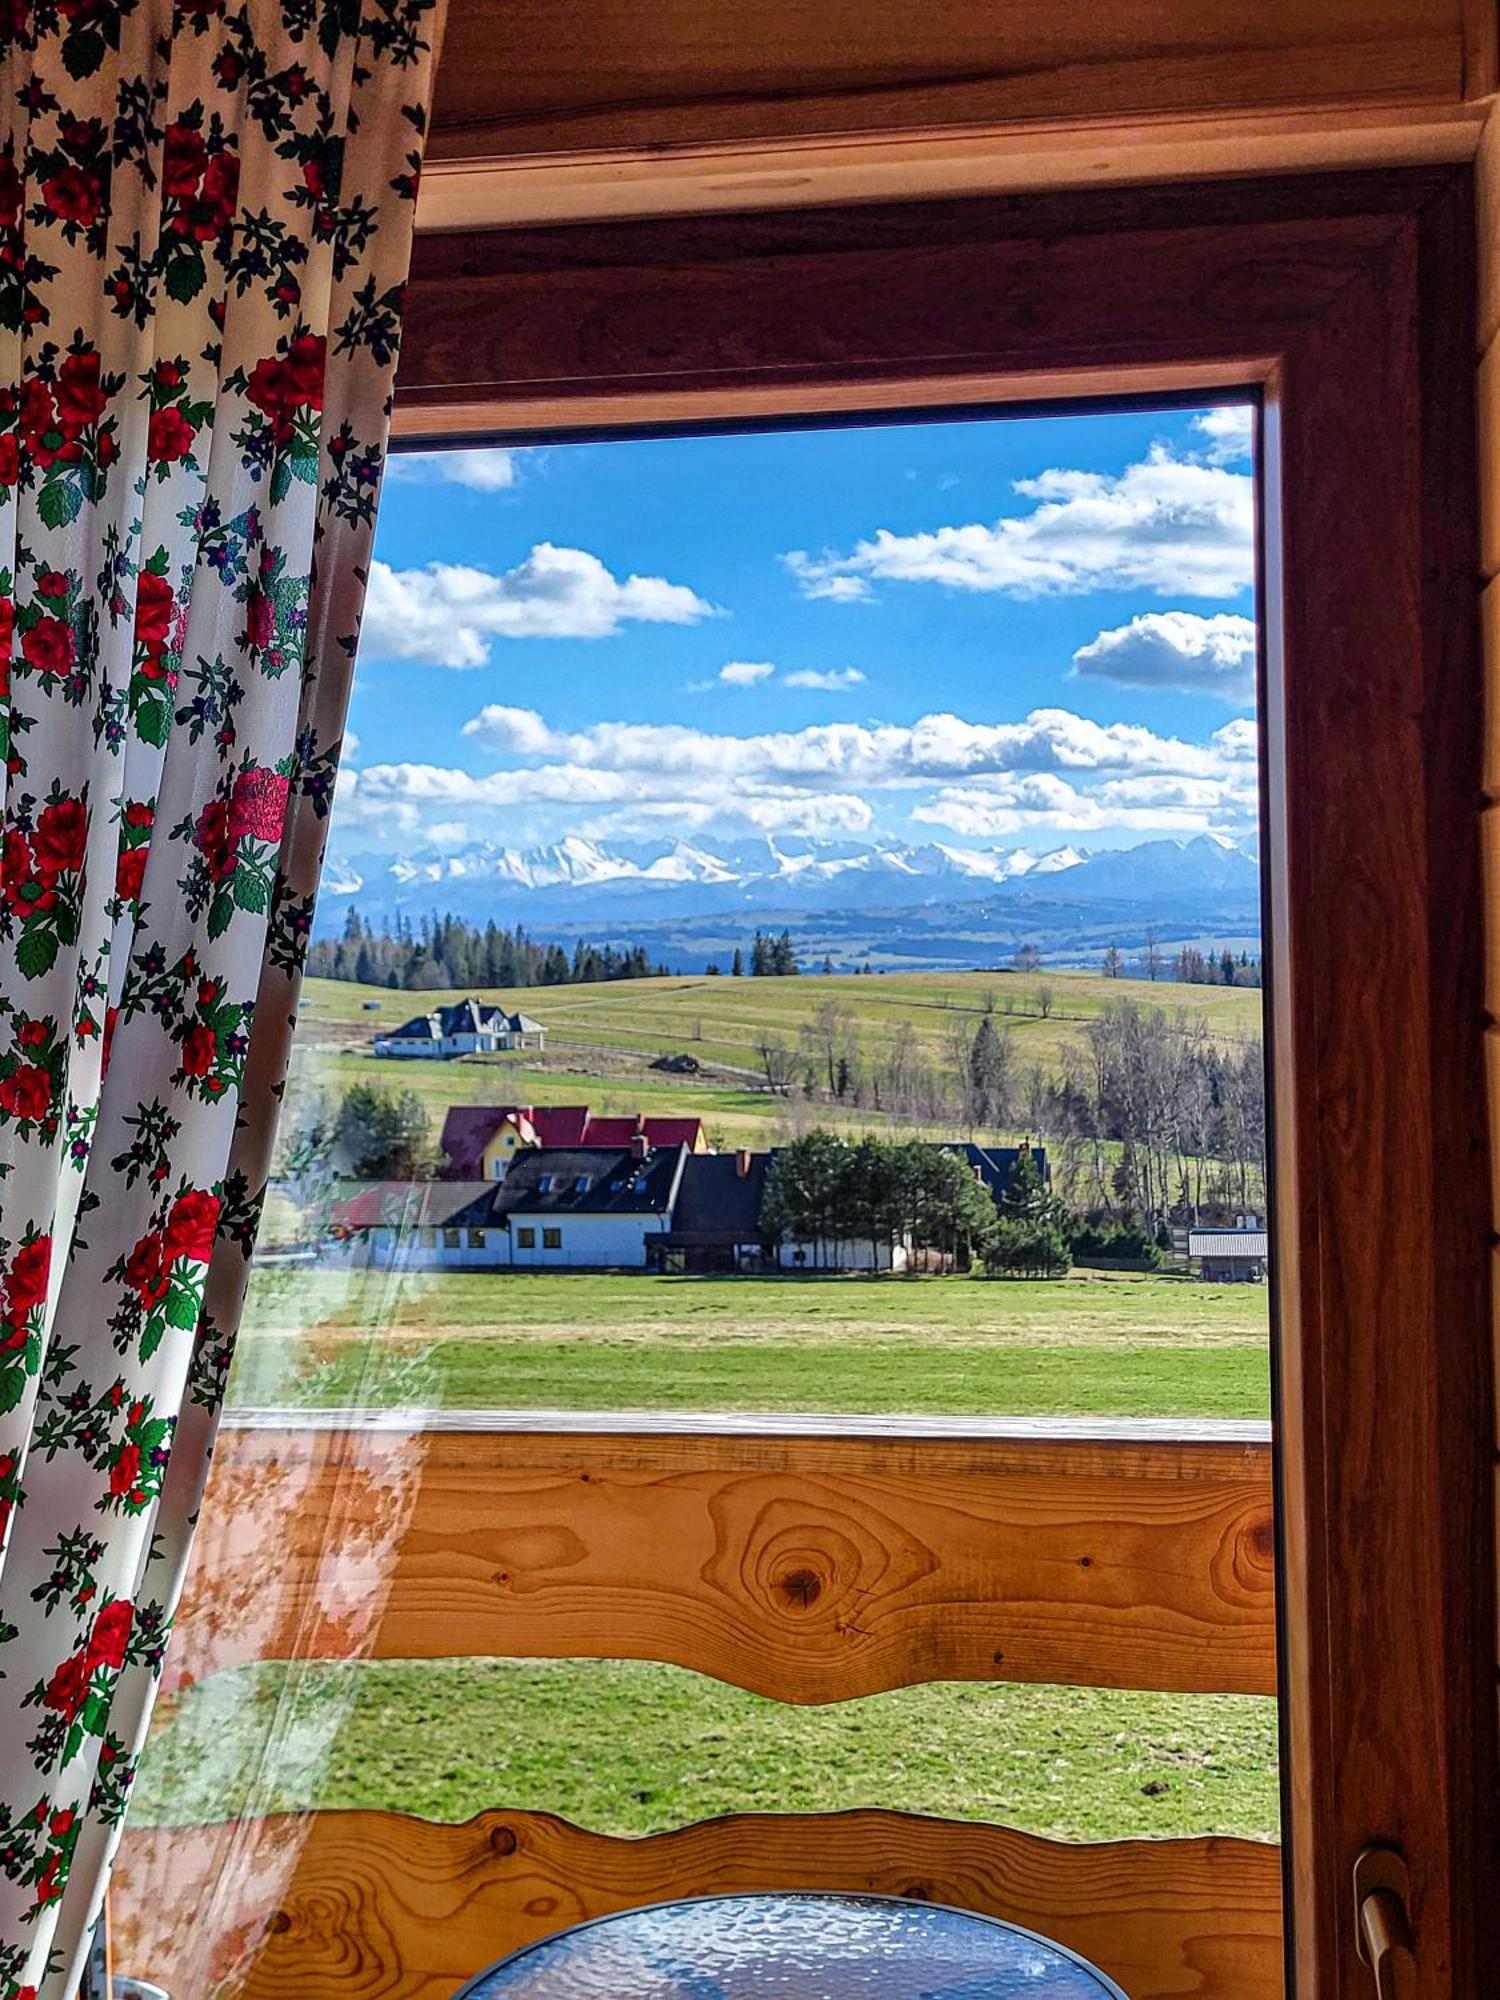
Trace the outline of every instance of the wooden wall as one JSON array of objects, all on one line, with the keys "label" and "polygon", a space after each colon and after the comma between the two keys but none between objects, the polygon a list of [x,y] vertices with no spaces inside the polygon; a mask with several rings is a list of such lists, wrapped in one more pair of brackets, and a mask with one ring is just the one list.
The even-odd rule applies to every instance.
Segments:
[{"label": "wooden wall", "polygon": [[451,0],[420,219],[425,227],[841,200],[1298,167],[1400,163],[1470,155],[1483,119],[1475,106],[1496,84],[1495,0],[1116,0],[1086,9],[1033,0],[979,7],[970,0],[738,0]]},{"label": "wooden wall", "polygon": [[[1095,1686],[1270,1694],[1276,1685],[1270,1440],[1261,1425],[1121,1424],[1084,1436],[1064,1425],[913,1421],[913,1431],[815,1418],[773,1429],[686,1419],[623,1433],[465,1414],[440,1429],[228,1421],[221,1436],[174,1640],[160,1716],[188,1683],[253,1660],[561,1656],[656,1659],[795,1703],[829,1702],[929,1680],[1043,1680]],[[1212,1836],[1072,1845],[997,1826],[888,1812],[736,1815],[639,1838],[614,1838],[496,1798],[494,1809],[453,1827],[390,1811],[318,1811],[126,1830],[112,1890],[118,1961],[184,2000],[443,2000],[489,1960],[570,1923],[643,1903],[775,1885],[916,1895],[1022,1921],[1106,1967],[1136,2000],[1281,2000],[1280,1852],[1269,1843]]]}]

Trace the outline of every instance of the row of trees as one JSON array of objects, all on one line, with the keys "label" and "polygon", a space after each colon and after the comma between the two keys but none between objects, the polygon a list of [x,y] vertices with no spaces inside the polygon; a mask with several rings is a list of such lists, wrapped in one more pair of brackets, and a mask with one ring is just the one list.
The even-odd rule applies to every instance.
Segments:
[{"label": "row of trees", "polygon": [[[789,933],[786,929],[777,936],[765,935],[758,929],[754,935],[747,960],[745,952],[736,945],[731,957],[729,972],[732,977],[796,976],[802,969]],[[710,960],[706,965],[705,976],[722,976],[722,968],[718,962]],[[824,971],[832,971],[831,962],[825,960]]]},{"label": "row of trees", "polygon": [[[1228,947],[1217,953],[1205,953],[1195,946],[1183,946],[1172,960],[1171,979],[1177,983],[1221,985],[1228,987],[1260,987],[1262,983],[1261,963],[1242,950],[1238,957]],[[1100,969],[1105,977],[1120,978],[1126,976],[1126,960],[1115,944],[1111,943],[1103,955]],[[1158,968],[1146,973],[1153,981],[1161,975]]]},{"label": "row of trees", "polygon": [[991,1001],[980,1015],[954,1012],[938,1050],[898,1027],[894,1034],[874,1037],[851,1009],[829,1000],[815,1009],[795,1040],[768,1031],[758,1046],[767,1086],[788,1100],[788,1123],[795,1129],[806,1107],[833,1104],[968,1137],[1024,1130],[1048,1140],[1058,1187],[1074,1210],[1106,1216],[1114,1226],[1137,1221],[1153,1242],[1174,1222],[1264,1207],[1265,1102],[1262,1045],[1258,1034],[1237,1041],[1215,1036],[1199,1016],[1125,1001],[1108,1005],[1064,1045],[1056,1068],[1024,1061],[1010,1022]]},{"label": "row of trees", "polygon": [[351,908],[340,939],[316,939],[309,950],[309,975],[414,991],[493,987],[520,988],[634,979],[666,974],[669,968],[651,959],[644,946],[597,946],[579,941],[570,956],[560,944],[536,941],[520,926],[508,931],[491,921],[481,928],[453,916],[428,915],[416,927],[404,916],[377,929]]},{"label": "row of trees", "polygon": [[869,1136],[851,1141],[818,1127],[792,1141],[778,1153],[767,1180],[761,1215],[764,1233],[811,1246],[815,1268],[833,1258],[834,1244],[868,1241],[874,1263],[903,1243],[916,1254],[934,1253],[964,1269],[977,1260],[996,1275],[1055,1276],[1067,1270],[1073,1258],[1066,1209],[1045,1184],[1031,1149],[1023,1148],[998,1206],[961,1153],[933,1144]]}]

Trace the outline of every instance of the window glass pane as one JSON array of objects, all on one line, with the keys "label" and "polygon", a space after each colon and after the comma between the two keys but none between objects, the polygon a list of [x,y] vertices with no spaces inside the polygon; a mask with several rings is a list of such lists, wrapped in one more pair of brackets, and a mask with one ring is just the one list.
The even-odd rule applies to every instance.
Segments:
[{"label": "window glass pane", "polygon": [[[194,1571],[121,1870],[119,1966],[187,1999],[264,1991],[267,1913],[316,1892],[336,1809],[376,1812],[398,1909],[444,1824],[492,1809],[637,1837],[722,1815],[887,1808],[1073,1842],[1241,1836],[1247,1847],[1182,1849],[1196,1932],[1159,1912],[1120,1917],[1119,1936],[1163,1955],[1135,1983],[1165,1993],[1205,1936],[1234,1938],[1242,2000],[1279,1993],[1267,1214],[1250,412],[1104,409],[1066,418],[940,422],[415,456],[392,470],[273,1188]],[[495,1899],[494,1955],[552,1921],[486,1851],[462,1863]],[[1034,1851],[1053,1908],[1086,1906],[1094,1856]],[[928,1879],[937,1898],[970,1896],[985,1869]],[[437,1991],[477,1968],[423,1960]]]}]

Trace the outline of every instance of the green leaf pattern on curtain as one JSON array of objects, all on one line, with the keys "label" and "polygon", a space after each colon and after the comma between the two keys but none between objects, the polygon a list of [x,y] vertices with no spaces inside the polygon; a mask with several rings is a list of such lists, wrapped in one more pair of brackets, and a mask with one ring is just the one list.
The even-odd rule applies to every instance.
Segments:
[{"label": "green leaf pattern on curtain", "polygon": [[0,744],[6,800],[0,882],[0,2000],[65,2000],[98,1907],[161,1666],[233,1347],[331,801],[387,428],[441,0],[0,0]]}]

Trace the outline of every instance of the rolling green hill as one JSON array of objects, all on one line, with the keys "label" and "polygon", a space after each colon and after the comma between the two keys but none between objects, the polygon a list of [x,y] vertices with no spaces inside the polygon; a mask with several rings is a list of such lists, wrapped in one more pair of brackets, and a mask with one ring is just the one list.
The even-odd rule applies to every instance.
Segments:
[{"label": "rolling green hill", "polygon": [[[415,994],[328,980],[307,981],[298,1034],[302,1078],[337,1090],[358,1079],[414,1089],[432,1105],[435,1126],[449,1103],[590,1101],[600,1111],[702,1112],[721,1144],[759,1144],[786,1131],[787,1102],[766,1090],[765,1047],[796,1051],[829,1006],[848,1018],[844,1031],[867,1063],[882,1066],[901,1042],[914,1058],[951,1073],[988,1007],[1010,1033],[1021,1074],[1036,1066],[1053,1075],[1103,1008],[1126,1000],[1181,1016],[1226,1043],[1259,1036],[1261,992],[1066,973],[822,975],[760,979],[688,975],[598,984],[484,991],[482,997],[524,1009],[548,1029],[547,1054],[462,1059],[451,1063],[380,1060],[370,1052],[374,1036],[424,1009],[462,996],[445,992]],[[872,1112],[820,1105],[820,1121],[868,1127]],[[650,1067],[655,1058],[688,1055],[701,1066],[698,1074],[672,1075]]]}]

